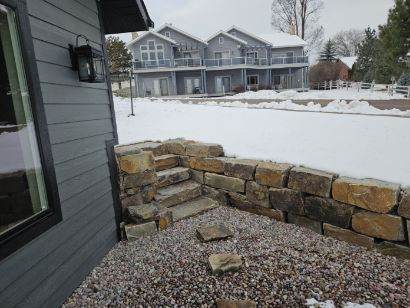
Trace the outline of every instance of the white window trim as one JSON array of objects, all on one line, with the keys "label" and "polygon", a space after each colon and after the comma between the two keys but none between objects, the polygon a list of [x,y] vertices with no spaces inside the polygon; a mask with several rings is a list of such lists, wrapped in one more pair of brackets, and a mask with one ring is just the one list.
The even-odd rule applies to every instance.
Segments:
[{"label": "white window trim", "polygon": [[169,38],[170,38],[170,31],[165,31],[164,33],[164,37],[165,36]]},{"label": "white window trim", "polygon": [[246,56],[248,59],[248,54],[256,54],[255,60],[256,59],[260,58],[259,57],[259,52],[257,51],[248,51],[246,52]]},{"label": "white window trim", "polygon": [[[259,78],[259,75],[247,75],[247,85],[259,85],[259,80],[260,82]],[[248,82],[251,77],[256,77],[257,79],[257,83],[255,84],[251,84]]]},{"label": "white window trim", "polygon": [[[162,52],[163,54],[163,59],[160,60],[165,60],[165,53],[164,44],[156,44],[156,41],[154,40],[147,40],[147,44],[145,45],[140,45],[140,61],[158,61],[158,52]],[[154,42],[154,49],[149,49],[149,42]],[[143,60],[142,57],[143,54],[147,54],[148,56],[147,55],[148,60]],[[155,53],[155,59],[151,59],[150,54],[151,53]],[[158,49],[158,46],[162,46],[162,49]],[[143,48],[146,48],[144,51]]]}]

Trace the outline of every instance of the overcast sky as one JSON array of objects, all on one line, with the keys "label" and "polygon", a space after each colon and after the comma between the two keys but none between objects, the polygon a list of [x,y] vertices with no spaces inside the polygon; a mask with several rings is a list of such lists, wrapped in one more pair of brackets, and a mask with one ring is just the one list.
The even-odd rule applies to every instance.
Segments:
[{"label": "overcast sky", "polygon": [[[145,0],[146,7],[157,28],[168,21],[178,27],[202,38],[207,38],[219,30],[228,28],[234,24],[256,34],[267,33],[272,31],[270,23],[270,12],[271,0],[150,0]],[[380,24],[386,23],[388,11],[393,5],[395,0],[324,0],[324,8],[321,14],[321,23],[325,29],[325,36],[330,37],[340,30],[354,28],[364,29],[368,26],[375,28]],[[124,41],[130,41],[130,34],[120,35]]]}]

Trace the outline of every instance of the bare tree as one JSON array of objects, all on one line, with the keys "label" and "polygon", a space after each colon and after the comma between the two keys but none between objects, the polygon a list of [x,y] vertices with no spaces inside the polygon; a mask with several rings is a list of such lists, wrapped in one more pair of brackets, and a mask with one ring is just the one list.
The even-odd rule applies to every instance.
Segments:
[{"label": "bare tree", "polygon": [[308,50],[316,48],[322,43],[323,37],[323,27],[317,23],[323,6],[323,0],[273,0],[271,7],[272,16],[271,21],[272,26],[277,30],[281,32],[290,33],[292,28],[294,29],[294,33],[303,39],[307,41],[309,45]]},{"label": "bare tree", "polygon": [[351,30],[346,30],[338,32],[333,38],[332,40],[335,44],[336,50],[338,55],[347,57],[351,56],[355,56],[357,53],[357,49],[359,45],[364,39],[365,35],[364,31],[356,29],[349,29]]}]

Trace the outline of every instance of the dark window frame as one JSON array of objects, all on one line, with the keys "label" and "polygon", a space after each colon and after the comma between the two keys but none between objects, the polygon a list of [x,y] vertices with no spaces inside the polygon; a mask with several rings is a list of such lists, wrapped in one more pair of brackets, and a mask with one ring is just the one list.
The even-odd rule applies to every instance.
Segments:
[{"label": "dark window frame", "polygon": [[50,141],[43,103],[37,67],[34,52],[33,42],[26,3],[26,0],[0,0],[0,3],[14,9],[19,36],[21,51],[25,72],[26,81],[29,92],[31,106],[42,167],[48,203],[48,209],[33,216],[0,235],[0,261],[4,259],[61,221],[62,217],[61,208],[52,154]]}]

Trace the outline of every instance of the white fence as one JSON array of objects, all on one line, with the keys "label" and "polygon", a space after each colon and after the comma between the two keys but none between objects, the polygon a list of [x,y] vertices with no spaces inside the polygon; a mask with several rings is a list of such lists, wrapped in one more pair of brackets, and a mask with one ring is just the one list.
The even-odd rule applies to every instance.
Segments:
[{"label": "white fence", "polygon": [[384,84],[369,83],[348,81],[337,80],[335,81],[330,81],[316,82],[312,84],[312,89],[321,90],[344,89],[350,89],[359,91],[364,89],[372,91],[386,91],[389,95],[398,94],[404,94],[406,98],[410,98],[410,86],[400,86],[396,84],[392,84],[388,85]]}]

